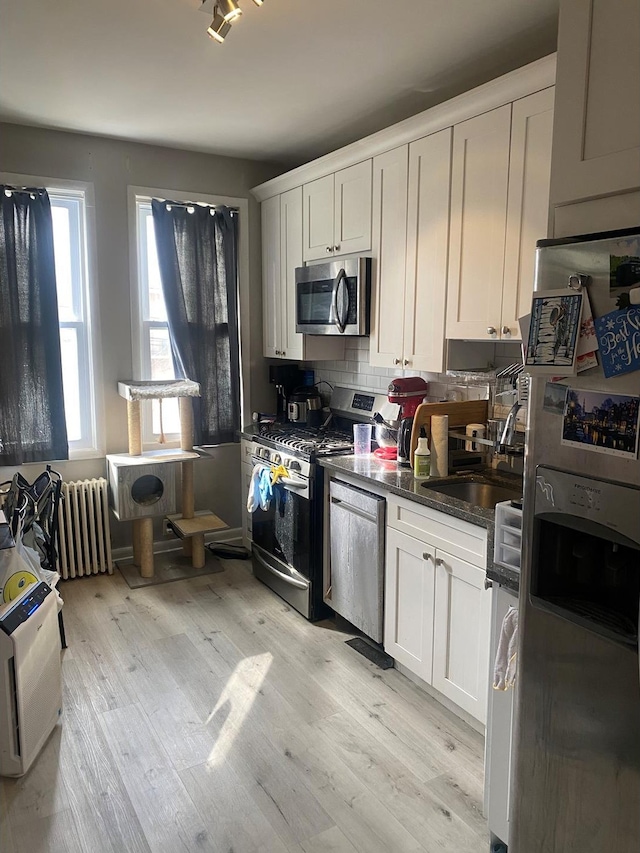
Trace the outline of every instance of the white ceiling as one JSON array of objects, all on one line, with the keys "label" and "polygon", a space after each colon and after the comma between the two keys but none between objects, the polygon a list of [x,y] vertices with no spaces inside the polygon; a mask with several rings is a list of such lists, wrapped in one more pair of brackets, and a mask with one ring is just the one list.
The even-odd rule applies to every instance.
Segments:
[{"label": "white ceiling", "polygon": [[222,46],[211,41],[205,32],[211,18],[201,10],[200,0],[0,0],[0,120],[103,135],[183,148],[298,164],[355,140],[555,50],[559,0],[297,0],[266,0],[260,9],[250,0],[239,0],[244,13]]}]

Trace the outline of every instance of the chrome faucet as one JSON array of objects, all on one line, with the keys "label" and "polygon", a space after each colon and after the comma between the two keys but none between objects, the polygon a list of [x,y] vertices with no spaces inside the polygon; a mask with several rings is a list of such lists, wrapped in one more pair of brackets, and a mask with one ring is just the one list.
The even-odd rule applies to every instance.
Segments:
[{"label": "chrome faucet", "polygon": [[522,404],[517,400],[513,405],[508,414],[506,419],[504,428],[501,436],[499,442],[500,453],[504,453],[504,449],[507,447],[513,447],[514,443],[514,437],[516,428],[517,416]]}]

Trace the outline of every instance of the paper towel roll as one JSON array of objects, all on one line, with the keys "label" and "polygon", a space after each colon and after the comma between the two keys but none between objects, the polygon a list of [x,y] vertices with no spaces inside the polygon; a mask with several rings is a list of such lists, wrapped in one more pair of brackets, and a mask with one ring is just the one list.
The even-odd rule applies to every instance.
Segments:
[{"label": "paper towel roll", "polygon": [[444,477],[448,475],[448,415],[433,415],[431,418],[431,477]]}]

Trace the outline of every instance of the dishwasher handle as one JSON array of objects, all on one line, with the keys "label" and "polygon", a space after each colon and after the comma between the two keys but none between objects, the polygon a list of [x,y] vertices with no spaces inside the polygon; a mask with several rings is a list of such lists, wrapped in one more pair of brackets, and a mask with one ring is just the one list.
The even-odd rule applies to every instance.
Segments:
[{"label": "dishwasher handle", "polygon": [[377,523],[379,517],[375,514],[369,513],[362,509],[341,499],[331,495],[331,503],[335,505],[339,505],[344,509],[349,512],[373,523]]}]

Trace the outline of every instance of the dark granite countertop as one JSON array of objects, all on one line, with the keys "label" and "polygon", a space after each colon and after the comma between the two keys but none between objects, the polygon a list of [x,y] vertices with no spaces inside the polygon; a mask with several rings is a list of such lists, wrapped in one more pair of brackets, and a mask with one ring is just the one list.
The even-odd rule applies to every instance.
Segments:
[{"label": "dark granite countertop", "polygon": [[[411,469],[399,467],[395,461],[381,460],[374,456],[357,457],[353,455],[338,455],[318,458],[318,464],[330,473],[338,474],[343,473],[363,482],[364,488],[368,484],[373,484],[392,493],[487,529],[487,577],[517,593],[519,589],[519,573],[513,570],[493,562],[495,523],[495,510],[482,508],[450,496],[423,488],[413,476]],[[490,476],[497,484],[514,487],[522,486],[519,477],[490,470]],[[259,435],[258,425],[251,424],[242,428],[240,432],[241,437],[251,440],[254,436]]]},{"label": "dark granite countertop", "polygon": [[[357,457],[353,455],[322,457],[318,462],[329,474],[346,474],[362,482],[365,487],[369,484],[468,522],[485,528],[487,532],[487,577],[492,580],[516,592],[519,588],[519,573],[493,562],[495,523],[495,510],[479,507],[462,500],[422,487],[421,483],[414,478],[411,469],[402,468],[394,461],[381,460],[374,456]],[[489,475],[496,484],[518,489],[522,485],[519,477],[492,471],[476,472],[484,476]],[[456,478],[445,478],[451,480]]]}]

